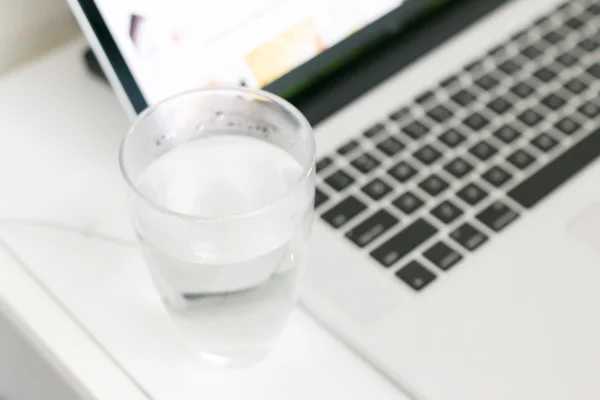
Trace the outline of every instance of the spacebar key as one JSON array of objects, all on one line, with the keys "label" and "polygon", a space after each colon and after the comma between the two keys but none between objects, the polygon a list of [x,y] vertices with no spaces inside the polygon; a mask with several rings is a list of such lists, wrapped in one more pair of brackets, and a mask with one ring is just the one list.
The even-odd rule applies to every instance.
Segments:
[{"label": "spacebar key", "polygon": [[566,181],[593,161],[600,153],[600,129],[593,132],[527,179],[511,190],[508,195],[523,206],[527,208],[531,208]]},{"label": "spacebar key", "polygon": [[436,233],[437,229],[423,219],[419,219],[399,233],[394,236],[370,253],[373,258],[387,268],[405,256]]}]

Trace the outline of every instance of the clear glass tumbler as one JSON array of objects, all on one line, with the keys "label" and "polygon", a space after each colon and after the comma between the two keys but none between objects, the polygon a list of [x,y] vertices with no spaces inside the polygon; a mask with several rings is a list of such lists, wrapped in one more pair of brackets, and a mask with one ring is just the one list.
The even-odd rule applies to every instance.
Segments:
[{"label": "clear glass tumbler", "polygon": [[213,362],[229,365],[241,365],[253,362],[265,356],[282,328],[298,297],[298,283],[306,260],[307,244],[312,222],[315,185],[315,139],[310,125],[298,110],[281,98],[263,91],[239,89],[209,89],[187,92],[162,101],[143,112],[121,143],[120,166],[128,187],[131,215],[148,267],[166,308],[198,355]]}]

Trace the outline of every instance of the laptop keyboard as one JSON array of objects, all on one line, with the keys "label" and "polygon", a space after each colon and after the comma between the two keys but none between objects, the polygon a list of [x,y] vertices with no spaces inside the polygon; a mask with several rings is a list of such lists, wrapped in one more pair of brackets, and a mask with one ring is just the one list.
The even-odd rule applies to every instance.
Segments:
[{"label": "laptop keyboard", "polygon": [[421,291],[491,240],[513,222],[526,210],[533,207],[559,186],[595,159],[600,153],[600,30],[600,3],[571,1],[537,20],[462,69],[453,73],[414,99],[338,148],[337,152],[318,160],[315,205],[322,219],[381,266],[392,270],[399,281],[416,291]]}]

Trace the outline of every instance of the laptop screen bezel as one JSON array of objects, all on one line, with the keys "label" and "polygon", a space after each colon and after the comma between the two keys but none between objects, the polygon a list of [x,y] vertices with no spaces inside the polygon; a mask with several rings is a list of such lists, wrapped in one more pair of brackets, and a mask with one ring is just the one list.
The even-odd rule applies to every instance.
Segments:
[{"label": "laptop screen bezel", "polygon": [[[284,97],[288,97],[309,86],[314,80],[325,72],[331,72],[341,65],[347,59],[359,55],[361,51],[371,43],[397,32],[413,17],[428,8],[433,9],[435,5],[456,0],[407,0],[398,7],[374,22],[317,56],[281,77],[265,86],[264,89]],[[135,77],[126,62],[97,5],[95,0],[77,0],[81,9],[119,81],[135,112],[139,114],[148,106],[149,102],[142,93],[140,82],[136,81]]]}]

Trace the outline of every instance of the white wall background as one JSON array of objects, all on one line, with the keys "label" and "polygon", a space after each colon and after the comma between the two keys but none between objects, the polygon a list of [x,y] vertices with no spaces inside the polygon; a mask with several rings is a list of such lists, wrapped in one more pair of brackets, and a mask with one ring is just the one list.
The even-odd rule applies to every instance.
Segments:
[{"label": "white wall background", "polygon": [[35,57],[48,50],[61,44],[77,34],[78,30],[77,25],[70,12],[65,0],[0,0],[0,74]]}]

